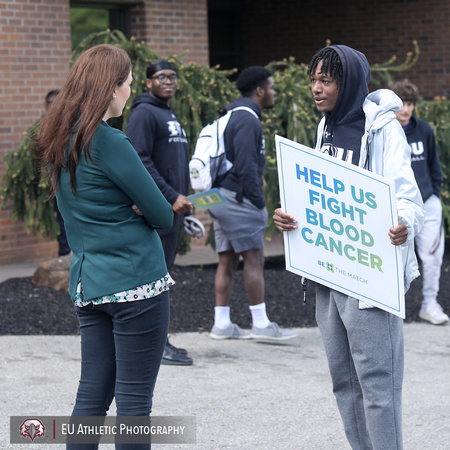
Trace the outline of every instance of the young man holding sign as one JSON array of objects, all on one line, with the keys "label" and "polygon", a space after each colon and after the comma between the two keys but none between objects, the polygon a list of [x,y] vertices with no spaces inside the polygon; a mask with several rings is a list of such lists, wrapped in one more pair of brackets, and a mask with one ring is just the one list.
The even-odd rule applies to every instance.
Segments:
[{"label": "young man holding sign", "polygon": [[[393,245],[402,246],[405,292],[412,280],[419,275],[414,251],[414,237],[420,230],[423,220],[423,205],[410,164],[410,149],[394,112],[402,107],[402,101],[390,90],[380,90],[369,94],[370,69],[368,61],[362,53],[342,45],[325,47],[313,57],[308,72],[316,106],[324,115],[317,129],[316,149],[395,181],[398,215],[398,225],[386,231]],[[316,298],[316,317],[323,339],[333,384],[333,388],[348,440],[353,449],[403,449],[401,417],[401,395],[404,359],[402,319],[381,309],[370,307],[363,302],[322,285],[317,285]],[[275,225],[282,231],[297,230],[297,219],[277,208],[274,217]]]}]

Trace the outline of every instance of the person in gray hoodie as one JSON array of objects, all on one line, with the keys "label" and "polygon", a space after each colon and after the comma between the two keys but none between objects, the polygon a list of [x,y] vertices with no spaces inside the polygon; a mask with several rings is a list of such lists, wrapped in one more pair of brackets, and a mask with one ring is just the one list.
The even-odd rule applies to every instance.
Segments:
[{"label": "person in gray hoodie", "polygon": [[[394,112],[402,107],[402,101],[390,90],[380,90],[369,94],[370,66],[363,53],[343,45],[322,48],[313,58],[309,66],[312,92],[317,107],[324,115],[316,131],[316,149],[395,181],[399,225],[386,230],[393,245],[401,246],[403,258],[405,293],[411,281],[419,275],[414,249],[414,238],[420,230],[424,219],[423,204],[410,164],[410,149]],[[403,322],[401,318],[378,308],[372,307],[354,298],[319,284],[316,288],[316,319],[323,338],[336,399],[348,441],[353,449],[403,449],[401,397],[404,365]],[[277,208],[273,219],[278,229],[289,232],[297,228],[296,218]]]}]

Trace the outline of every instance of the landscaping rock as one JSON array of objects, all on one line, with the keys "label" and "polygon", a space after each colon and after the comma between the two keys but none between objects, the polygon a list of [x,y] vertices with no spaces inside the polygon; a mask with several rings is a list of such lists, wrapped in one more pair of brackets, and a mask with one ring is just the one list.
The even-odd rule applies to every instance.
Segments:
[{"label": "landscaping rock", "polygon": [[72,254],[70,254],[53,259],[40,265],[36,270],[32,278],[32,283],[37,284],[35,285],[50,287],[56,290],[64,291],[68,291],[69,287],[69,273]]}]

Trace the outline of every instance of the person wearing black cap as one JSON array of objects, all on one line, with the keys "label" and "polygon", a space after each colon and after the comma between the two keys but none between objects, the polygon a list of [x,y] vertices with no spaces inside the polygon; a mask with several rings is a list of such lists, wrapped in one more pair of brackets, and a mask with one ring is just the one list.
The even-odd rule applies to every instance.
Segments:
[{"label": "person wearing black cap", "polygon": [[[170,229],[158,230],[164,249],[167,267],[169,271],[173,265],[177,252],[185,214],[190,211],[193,207],[187,196],[189,188],[189,151],[186,135],[169,103],[176,93],[178,80],[175,65],[165,60],[161,59],[153,62],[148,66],[146,83],[149,91],[139,95],[134,99],[128,121],[126,132],[146,168],[167,200],[172,206],[174,217],[173,225]],[[190,365],[194,362],[187,354],[186,350],[177,348],[170,344],[167,338],[162,364],[175,365]]]}]

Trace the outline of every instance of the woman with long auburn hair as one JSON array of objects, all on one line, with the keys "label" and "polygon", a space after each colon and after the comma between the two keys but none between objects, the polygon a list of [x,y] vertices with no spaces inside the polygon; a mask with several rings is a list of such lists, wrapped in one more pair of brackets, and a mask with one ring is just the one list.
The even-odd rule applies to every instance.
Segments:
[{"label": "woman with long auburn hair", "polygon": [[[81,377],[72,419],[77,416],[105,416],[114,396],[117,404],[117,416],[149,416],[154,388],[167,336],[169,316],[169,288],[174,283],[167,271],[162,244],[155,229],[171,227],[173,219],[172,209],[145,168],[125,134],[105,123],[109,118],[120,116],[130,95],[132,76],[130,59],[123,49],[110,45],[99,45],[84,52],[73,66],[65,84],[42,123],[38,148],[39,156],[48,173],[52,196],[56,196],[65,224],[69,243],[72,250],[69,293],[74,302],[80,325],[82,362]],[[131,443],[116,444],[116,449],[150,448],[150,441],[136,447]],[[80,447],[84,449],[98,448],[98,443]],[[79,448],[77,443],[66,445],[69,449]],[[134,214],[134,204],[143,215]]]}]

